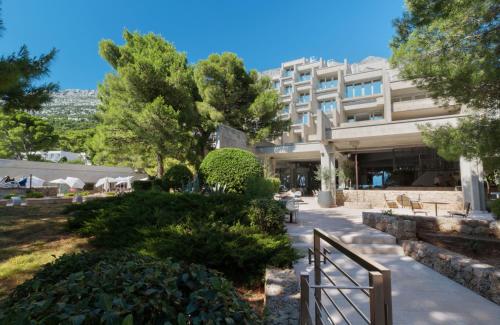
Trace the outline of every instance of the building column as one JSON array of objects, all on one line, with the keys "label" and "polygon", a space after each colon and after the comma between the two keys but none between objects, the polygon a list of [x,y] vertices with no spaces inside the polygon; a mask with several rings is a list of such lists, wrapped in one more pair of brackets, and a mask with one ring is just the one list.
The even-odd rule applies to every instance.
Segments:
[{"label": "building column", "polygon": [[471,210],[476,211],[482,211],[486,210],[485,203],[484,178],[482,162],[478,159],[469,160],[461,156],[460,161],[460,165],[461,183],[464,200],[464,202],[469,202],[471,205]]},{"label": "building column", "polygon": [[332,144],[323,144],[320,151],[320,156],[321,170],[326,169],[330,170],[331,176],[330,184],[326,183],[325,180],[321,179],[321,190],[324,191],[330,190],[332,194],[332,203],[334,207],[336,204],[336,179],[335,152]]}]

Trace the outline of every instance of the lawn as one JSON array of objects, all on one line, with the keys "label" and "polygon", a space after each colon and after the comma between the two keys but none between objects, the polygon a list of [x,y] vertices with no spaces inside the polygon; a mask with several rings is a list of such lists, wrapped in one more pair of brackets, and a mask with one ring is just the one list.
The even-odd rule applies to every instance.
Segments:
[{"label": "lawn", "polygon": [[43,265],[52,261],[57,257],[65,253],[78,251],[88,248],[87,239],[66,231],[66,217],[60,214],[60,209],[56,208],[23,207],[15,208],[10,208],[0,207],[0,298],[2,298],[16,286],[31,278],[36,271]]}]

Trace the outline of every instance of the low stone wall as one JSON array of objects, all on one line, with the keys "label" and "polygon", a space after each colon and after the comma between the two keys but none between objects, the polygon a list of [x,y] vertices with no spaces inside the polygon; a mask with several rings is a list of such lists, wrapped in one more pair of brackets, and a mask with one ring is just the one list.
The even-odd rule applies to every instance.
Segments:
[{"label": "low stone wall", "polygon": [[299,320],[299,312],[300,290],[299,290],[297,278],[293,269],[267,268],[265,275],[265,304],[268,314],[265,324],[298,324]]},{"label": "low stone wall", "polygon": [[362,213],[363,224],[367,225],[371,227],[387,233],[395,237],[398,241],[407,240],[413,240],[417,238],[417,233],[416,222],[411,220],[406,220],[402,218],[398,218],[397,216],[387,215],[380,213],[366,212]]},{"label": "low stone wall", "polygon": [[500,305],[500,270],[492,266],[450,251],[421,241],[404,241],[402,245],[405,254],[411,257],[417,261],[429,267],[460,284],[474,291],[484,297]]},{"label": "low stone wall", "polygon": [[[461,191],[431,190],[337,190],[337,205],[345,204],[345,202],[362,202],[369,203],[372,208],[385,208],[385,203],[384,194],[387,199],[398,201],[398,208],[403,205],[408,206],[408,199],[424,202],[425,201],[450,202],[447,204],[438,204],[438,210],[444,211],[457,210],[461,210],[463,207],[463,195]],[[430,211],[434,211],[434,204],[424,204],[423,208]]]},{"label": "low stone wall", "polygon": [[[408,220],[416,223],[416,234],[423,233],[453,233],[457,234],[488,238],[500,238],[500,223],[492,221],[471,219],[458,217],[438,217],[415,215],[392,215],[393,218],[397,218],[399,220]],[[376,227],[383,227],[384,219],[385,215],[379,212],[363,212],[363,222],[371,227],[384,231]],[[383,225],[375,226],[381,222]],[[381,221],[377,222],[380,218]]]}]

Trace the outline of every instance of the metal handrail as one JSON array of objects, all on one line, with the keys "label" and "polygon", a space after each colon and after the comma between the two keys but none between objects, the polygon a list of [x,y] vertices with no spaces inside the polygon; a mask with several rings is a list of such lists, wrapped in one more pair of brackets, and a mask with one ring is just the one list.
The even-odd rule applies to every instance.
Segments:
[{"label": "metal handrail", "polygon": [[[337,238],[328,234],[321,230],[316,228],[314,231],[314,249],[308,249],[310,263],[314,262],[314,284],[310,283],[308,273],[302,273],[300,278],[301,290],[300,324],[323,324],[323,318],[326,314],[330,323],[335,324],[332,317],[324,306],[321,301],[322,291],[347,324],[352,324],[330,296],[326,290],[331,289],[337,290],[366,323],[377,325],[392,325],[392,302],[390,270],[353,250],[343,243]],[[322,240],[363,268],[368,272],[369,286],[362,286],[328,256],[331,252],[321,246]],[[368,296],[370,307],[370,317],[367,317],[361,310],[347,295],[343,290],[360,290]],[[355,285],[338,285],[321,267],[322,264],[326,264],[328,261],[331,264],[345,277]],[[309,290],[314,289],[314,323],[312,312],[309,308]],[[322,275],[328,280],[329,284],[321,284]],[[311,260],[311,255],[314,255],[314,260]]]}]

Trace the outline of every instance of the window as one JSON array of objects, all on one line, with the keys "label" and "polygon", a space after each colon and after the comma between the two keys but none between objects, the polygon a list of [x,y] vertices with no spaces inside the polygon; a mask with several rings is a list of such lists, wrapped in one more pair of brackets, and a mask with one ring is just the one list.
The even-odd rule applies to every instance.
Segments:
[{"label": "window", "polygon": [[297,124],[308,124],[309,122],[309,114],[307,113],[302,113],[298,114],[298,119]]},{"label": "window", "polygon": [[384,116],[382,110],[378,112],[364,113],[360,113],[347,116],[347,122],[355,122],[373,120],[383,120]]},{"label": "window", "polygon": [[275,80],[274,82],[273,80],[273,88],[275,89],[279,89],[280,85],[280,81],[279,80]]},{"label": "window", "polygon": [[299,78],[299,82],[305,81],[309,81],[311,79],[311,75],[310,72],[302,72],[304,73],[300,73]]},{"label": "window", "polygon": [[286,77],[291,77],[293,75],[293,71],[294,71],[293,67],[289,67],[291,68],[286,68],[283,73],[283,76]]},{"label": "window", "polygon": [[320,104],[320,108],[323,112],[328,113],[335,109],[336,109],[336,101],[334,100],[328,100],[324,101],[321,101]]},{"label": "window", "polygon": [[373,94],[378,94],[382,93],[382,82],[379,80],[375,81],[373,81]]},{"label": "window", "polygon": [[299,96],[298,102],[301,103],[308,103],[310,100],[310,94],[308,93],[300,93]]},{"label": "window", "polygon": [[288,104],[285,104],[283,107],[282,111],[281,112],[283,115],[288,114],[289,114],[290,108]]},{"label": "window", "polygon": [[287,95],[291,94],[292,92],[292,86],[289,85],[285,87],[284,90],[284,94]]},{"label": "window", "polygon": [[383,112],[374,112],[370,114],[370,120],[382,120],[384,119]]},{"label": "window", "polygon": [[334,77],[326,77],[328,78],[323,78],[319,80],[319,89],[326,89],[333,88],[337,87],[338,83],[338,80],[333,78]]},{"label": "window", "polygon": [[375,81],[370,81],[362,83],[352,84],[347,84],[346,87],[345,94],[346,98],[350,98],[364,96],[369,96],[375,94],[382,94],[382,82],[379,80],[373,80]]}]

